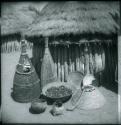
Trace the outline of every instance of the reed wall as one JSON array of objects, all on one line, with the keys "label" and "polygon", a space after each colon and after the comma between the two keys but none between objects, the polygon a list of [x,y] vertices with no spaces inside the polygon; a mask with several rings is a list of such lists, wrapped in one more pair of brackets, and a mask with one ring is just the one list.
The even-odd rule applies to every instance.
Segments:
[{"label": "reed wall", "polygon": [[[100,84],[114,84],[115,80],[115,71],[117,64],[117,44],[113,44],[112,42],[108,43],[105,43],[101,44],[91,43],[88,45],[89,65],[89,71],[90,73],[94,73],[98,80]],[[64,45],[60,45],[49,45],[49,48],[54,61],[54,66],[55,64],[56,71],[58,78],[62,81],[67,81],[67,77],[69,73],[75,71],[79,71],[84,72],[85,64],[85,54],[84,52],[85,44],[78,45],[74,44],[66,46]],[[33,49],[33,57],[32,61],[39,76],[40,76],[41,69],[41,65],[44,53],[44,45],[42,44],[34,44]],[[102,61],[102,63],[100,66],[100,61],[98,61],[99,55]]]},{"label": "reed wall", "polygon": [[[102,84],[109,85],[114,84],[116,78],[116,80],[118,80],[117,76],[114,75],[117,74],[118,74],[118,70],[116,72],[116,66],[117,68],[118,69],[118,59],[117,44],[113,44],[117,42],[115,41],[107,43],[104,42],[100,43],[92,43],[88,44],[88,46],[89,54],[88,52],[89,58],[89,63],[88,61],[90,68],[89,66],[90,73],[94,73],[95,75],[98,79],[101,85]],[[84,72],[85,64],[85,54],[84,52],[85,44],[75,44],[65,45],[57,44],[59,45],[49,44],[49,48],[54,61],[54,66],[55,64],[56,71],[58,78],[62,81],[67,81],[68,74],[71,72],[75,71],[79,71]],[[38,44],[36,41],[34,44],[30,42],[27,42],[27,49],[32,49],[33,56],[32,61],[38,75],[40,77],[41,65],[44,53],[44,44]],[[17,40],[12,40],[8,42],[6,42],[4,41],[1,45],[1,53],[7,53],[19,51],[21,50],[21,45],[19,41]],[[98,57],[100,54],[103,61],[102,62],[104,63],[103,66],[99,66],[96,57]],[[104,56],[105,58],[102,57]]]},{"label": "reed wall", "polygon": [[[10,40],[7,42],[3,42],[1,45],[1,53],[9,53],[19,51],[21,50],[21,43],[17,40],[11,40],[10,42]],[[29,42],[27,42],[27,49],[32,49],[33,45],[33,43]]]}]

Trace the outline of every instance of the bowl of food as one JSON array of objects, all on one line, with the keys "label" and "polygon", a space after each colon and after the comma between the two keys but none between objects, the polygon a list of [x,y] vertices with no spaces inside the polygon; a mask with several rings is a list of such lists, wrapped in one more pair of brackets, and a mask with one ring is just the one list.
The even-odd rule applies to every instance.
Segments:
[{"label": "bowl of food", "polygon": [[68,100],[70,100],[68,99],[72,96],[72,92],[73,94],[71,87],[67,84],[69,83],[59,82],[54,82],[49,84],[47,84],[44,88],[43,86],[42,92],[45,97],[46,97],[49,102],[54,102],[58,100],[62,100],[60,101],[65,102]]}]

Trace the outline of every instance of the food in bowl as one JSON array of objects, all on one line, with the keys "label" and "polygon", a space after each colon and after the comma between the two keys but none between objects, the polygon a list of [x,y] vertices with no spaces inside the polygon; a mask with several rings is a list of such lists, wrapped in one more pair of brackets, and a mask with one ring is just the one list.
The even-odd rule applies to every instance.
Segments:
[{"label": "food in bowl", "polygon": [[66,96],[68,96],[72,94],[72,90],[63,85],[57,87],[53,86],[47,89],[45,93],[47,97],[54,98],[60,98]]}]

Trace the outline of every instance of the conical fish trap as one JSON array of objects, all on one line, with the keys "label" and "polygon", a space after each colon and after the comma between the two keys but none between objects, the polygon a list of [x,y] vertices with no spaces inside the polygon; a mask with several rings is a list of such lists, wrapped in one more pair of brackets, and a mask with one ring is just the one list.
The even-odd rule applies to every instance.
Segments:
[{"label": "conical fish trap", "polygon": [[81,95],[80,101],[78,107],[80,109],[88,110],[101,108],[105,103],[106,101],[104,97],[100,91],[96,88],[94,88],[96,89],[90,92],[83,92],[82,97]]}]

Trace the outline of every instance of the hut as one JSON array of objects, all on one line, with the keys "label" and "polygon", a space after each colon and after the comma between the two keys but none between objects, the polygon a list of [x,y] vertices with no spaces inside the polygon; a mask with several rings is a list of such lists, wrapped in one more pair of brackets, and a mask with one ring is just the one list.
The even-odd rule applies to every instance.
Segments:
[{"label": "hut", "polygon": [[[93,73],[100,83],[100,85],[110,86],[115,83],[115,72],[117,64],[117,38],[119,26],[118,22],[119,16],[119,2],[113,2],[115,1],[109,2],[97,1],[84,1],[86,2],[78,1],[64,1],[62,2],[49,2],[42,10],[37,19],[33,21],[31,25],[28,28],[25,34],[27,40],[33,42],[33,63],[37,72],[40,77],[41,75],[41,63],[43,58],[44,44],[45,38],[49,38],[49,46],[54,62],[58,78],[62,81],[67,81],[68,74],[71,72],[76,71],[86,72]],[[86,61],[86,66],[85,64]]]}]

